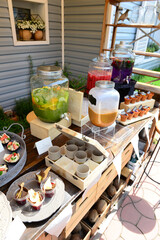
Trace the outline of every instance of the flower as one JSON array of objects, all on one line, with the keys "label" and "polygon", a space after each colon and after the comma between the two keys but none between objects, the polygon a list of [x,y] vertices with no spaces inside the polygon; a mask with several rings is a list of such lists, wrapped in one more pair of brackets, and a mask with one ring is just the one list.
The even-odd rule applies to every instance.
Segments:
[{"label": "flower", "polygon": [[38,30],[44,30],[45,28],[45,23],[43,21],[37,20],[17,20],[17,23],[16,24],[18,29],[25,29],[30,30],[30,32],[34,33]]}]

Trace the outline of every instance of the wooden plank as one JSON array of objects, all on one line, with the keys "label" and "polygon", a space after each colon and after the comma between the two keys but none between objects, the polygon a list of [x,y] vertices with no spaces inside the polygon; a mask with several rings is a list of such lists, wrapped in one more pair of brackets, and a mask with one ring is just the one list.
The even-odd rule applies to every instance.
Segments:
[{"label": "wooden plank", "polygon": [[141,90],[154,92],[155,93],[159,95],[160,95],[160,87],[158,86],[156,86],[144,83],[138,82],[137,81],[135,87]]},{"label": "wooden plank", "polygon": [[89,31],[89,32],[84,30],[80,31],[78,31],[70,29],[71,30],[67,29],[69,30],[65,31],[65,37],[76,37],[80,38],[95,39],[100,39],[100,32],[94,31]]},{"label": "wooden plank", "polygon": [[86,0],[76,1],[72,0],[68,0],[66,1],[65,2],[65,7],[70,7],[75,6],[79,7],[80,6],[89,6],[89,5],[93,6],[93,4],[96,5],[103,5],[104,7],[104,0],[94,0],[94,3],[93,0]]},{"label": "wooden plank", "polygon": [[75,30],[90,31],[101,31],[102,24],[101,23],[97,23],[93,22],[95,23],[86,23],[88,24],[84,23],[69,23],[65,24],[65,31],[70,30]]},{"label": "wooden plank", "polygon": [[111,8],[109,4],[109,0],[106,0],[105,3],[104,13],[103,20],[102,30],[101,37],[100,49],[100,53],[104,52],[103,51],[105,40],[107,39],[107,43],[105,44],[108,44],[108,38],[107,38],[106,39],[106,34],[107,32],[107,37],[108,37],[109,32],[107,27],[107,30],[106,27],[106,23],[108,23],[110,19],[111,15]]},{"label": "wooden plank", "polygon": [[115,27],[124,27],[139,28],[158,28],[159,30],[160,26],[160,25],[153,25],[149,24],[151,25],[143,24],[106,24],[106,26]]},{"label": "wooden plank", "polygon": [[104,5],[100,5],[94,6],[93,4],[90,8],[90,6],[88,7],[84,6],[74,7],[65,8],[65,15],[70,15],[72,13],[74,15],[81,15],[88,14],[86,15],[91,14],[103,14],[104,9]]},{"label": "wooden plank", "polygon": [[133,51],[136,55],[140,55],[152,57],[156,57],[160,58],[160,53],[156,53],[152,52],[154,53],[150,52],[146,52],[133,50]]},{"label": "wooden plank", "polygon": [[100,14],[96,15],[98,14],[94,14],[90,15],[65,15],[65,24],[68,23],[85,23],[83,22],[88,23],[99,23],[103,24],[102,23],[103,16]]},{"label": "wooden plank", "polygon": [[147,69],[133,68],[132,74],[133,73],[143,75],[149,76],[153,77],[158,78],[160,77],[160,72],[156,71],[148,70]]}]

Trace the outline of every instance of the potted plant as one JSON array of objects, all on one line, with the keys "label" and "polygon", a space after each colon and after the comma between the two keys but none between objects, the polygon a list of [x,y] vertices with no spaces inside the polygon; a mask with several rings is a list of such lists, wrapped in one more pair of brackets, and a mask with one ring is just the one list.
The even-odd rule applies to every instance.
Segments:
[{"label": "potted plant", "polygon": [[[38,20],[34,20],[33,22],[32,20],[32,25],[36,27],[37,28],[32,30],[34,31],[32,31],[34,34],[34,39],[37,40],[42,40],[43,38],[43,32],[45,28],[45,23],[42,21]],[[32,29],[32,26],[31,27]]]},{"label": "potted plant", "polygon": [[29,20],[18,20],[16,26],[17,24],[18,31],[19,29],[19,34],[20,40],[28,41],[30,40],[32,36],[31,21]]}]

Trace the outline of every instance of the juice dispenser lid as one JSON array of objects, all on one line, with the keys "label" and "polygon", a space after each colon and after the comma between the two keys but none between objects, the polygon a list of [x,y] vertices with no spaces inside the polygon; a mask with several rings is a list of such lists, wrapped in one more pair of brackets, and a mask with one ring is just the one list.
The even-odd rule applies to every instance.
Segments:
[{"label": "juice dispenser lid", "polygon": [[129,43],[124,41],[120,41],[120,43],[115,45],[115,48],[126,48],[130,50],[134,49],[133,48],[133,45]]},{"label": "juice dispenser lid", "polygon": [[94,68],[96,69],[100,69],[100,71],[103,67],[104,70],[107,69],[105,70],[112,69],[111,62],[106,56],[104,53],[101,53],[100,56],[97,57],[91,60],[94,62]]},{"label": "juice dispenser lid", "polygon": [[40,66],[37,68],[37,72],[39,75],[50,76],[58,76],[62,74],[62,70],[61,67],[49,65],[47,66]]}]

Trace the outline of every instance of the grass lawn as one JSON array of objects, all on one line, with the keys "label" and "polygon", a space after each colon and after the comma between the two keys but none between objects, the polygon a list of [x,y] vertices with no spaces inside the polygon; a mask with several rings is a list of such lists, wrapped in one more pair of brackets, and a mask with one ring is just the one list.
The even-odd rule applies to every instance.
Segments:
[{"label": "grass lawn", "polygon": [[[143,75],[141,75],[135,74],[133,77],[133,79],[139,82],[147,83],[148,82],[156,79],[156,78]],[[158,80],[158,81],[150,83],[149,84],[157,86],[160,86],[160,80]],[[153,69],[153,71],[157,71],[160,72],[160,67]]]}]

